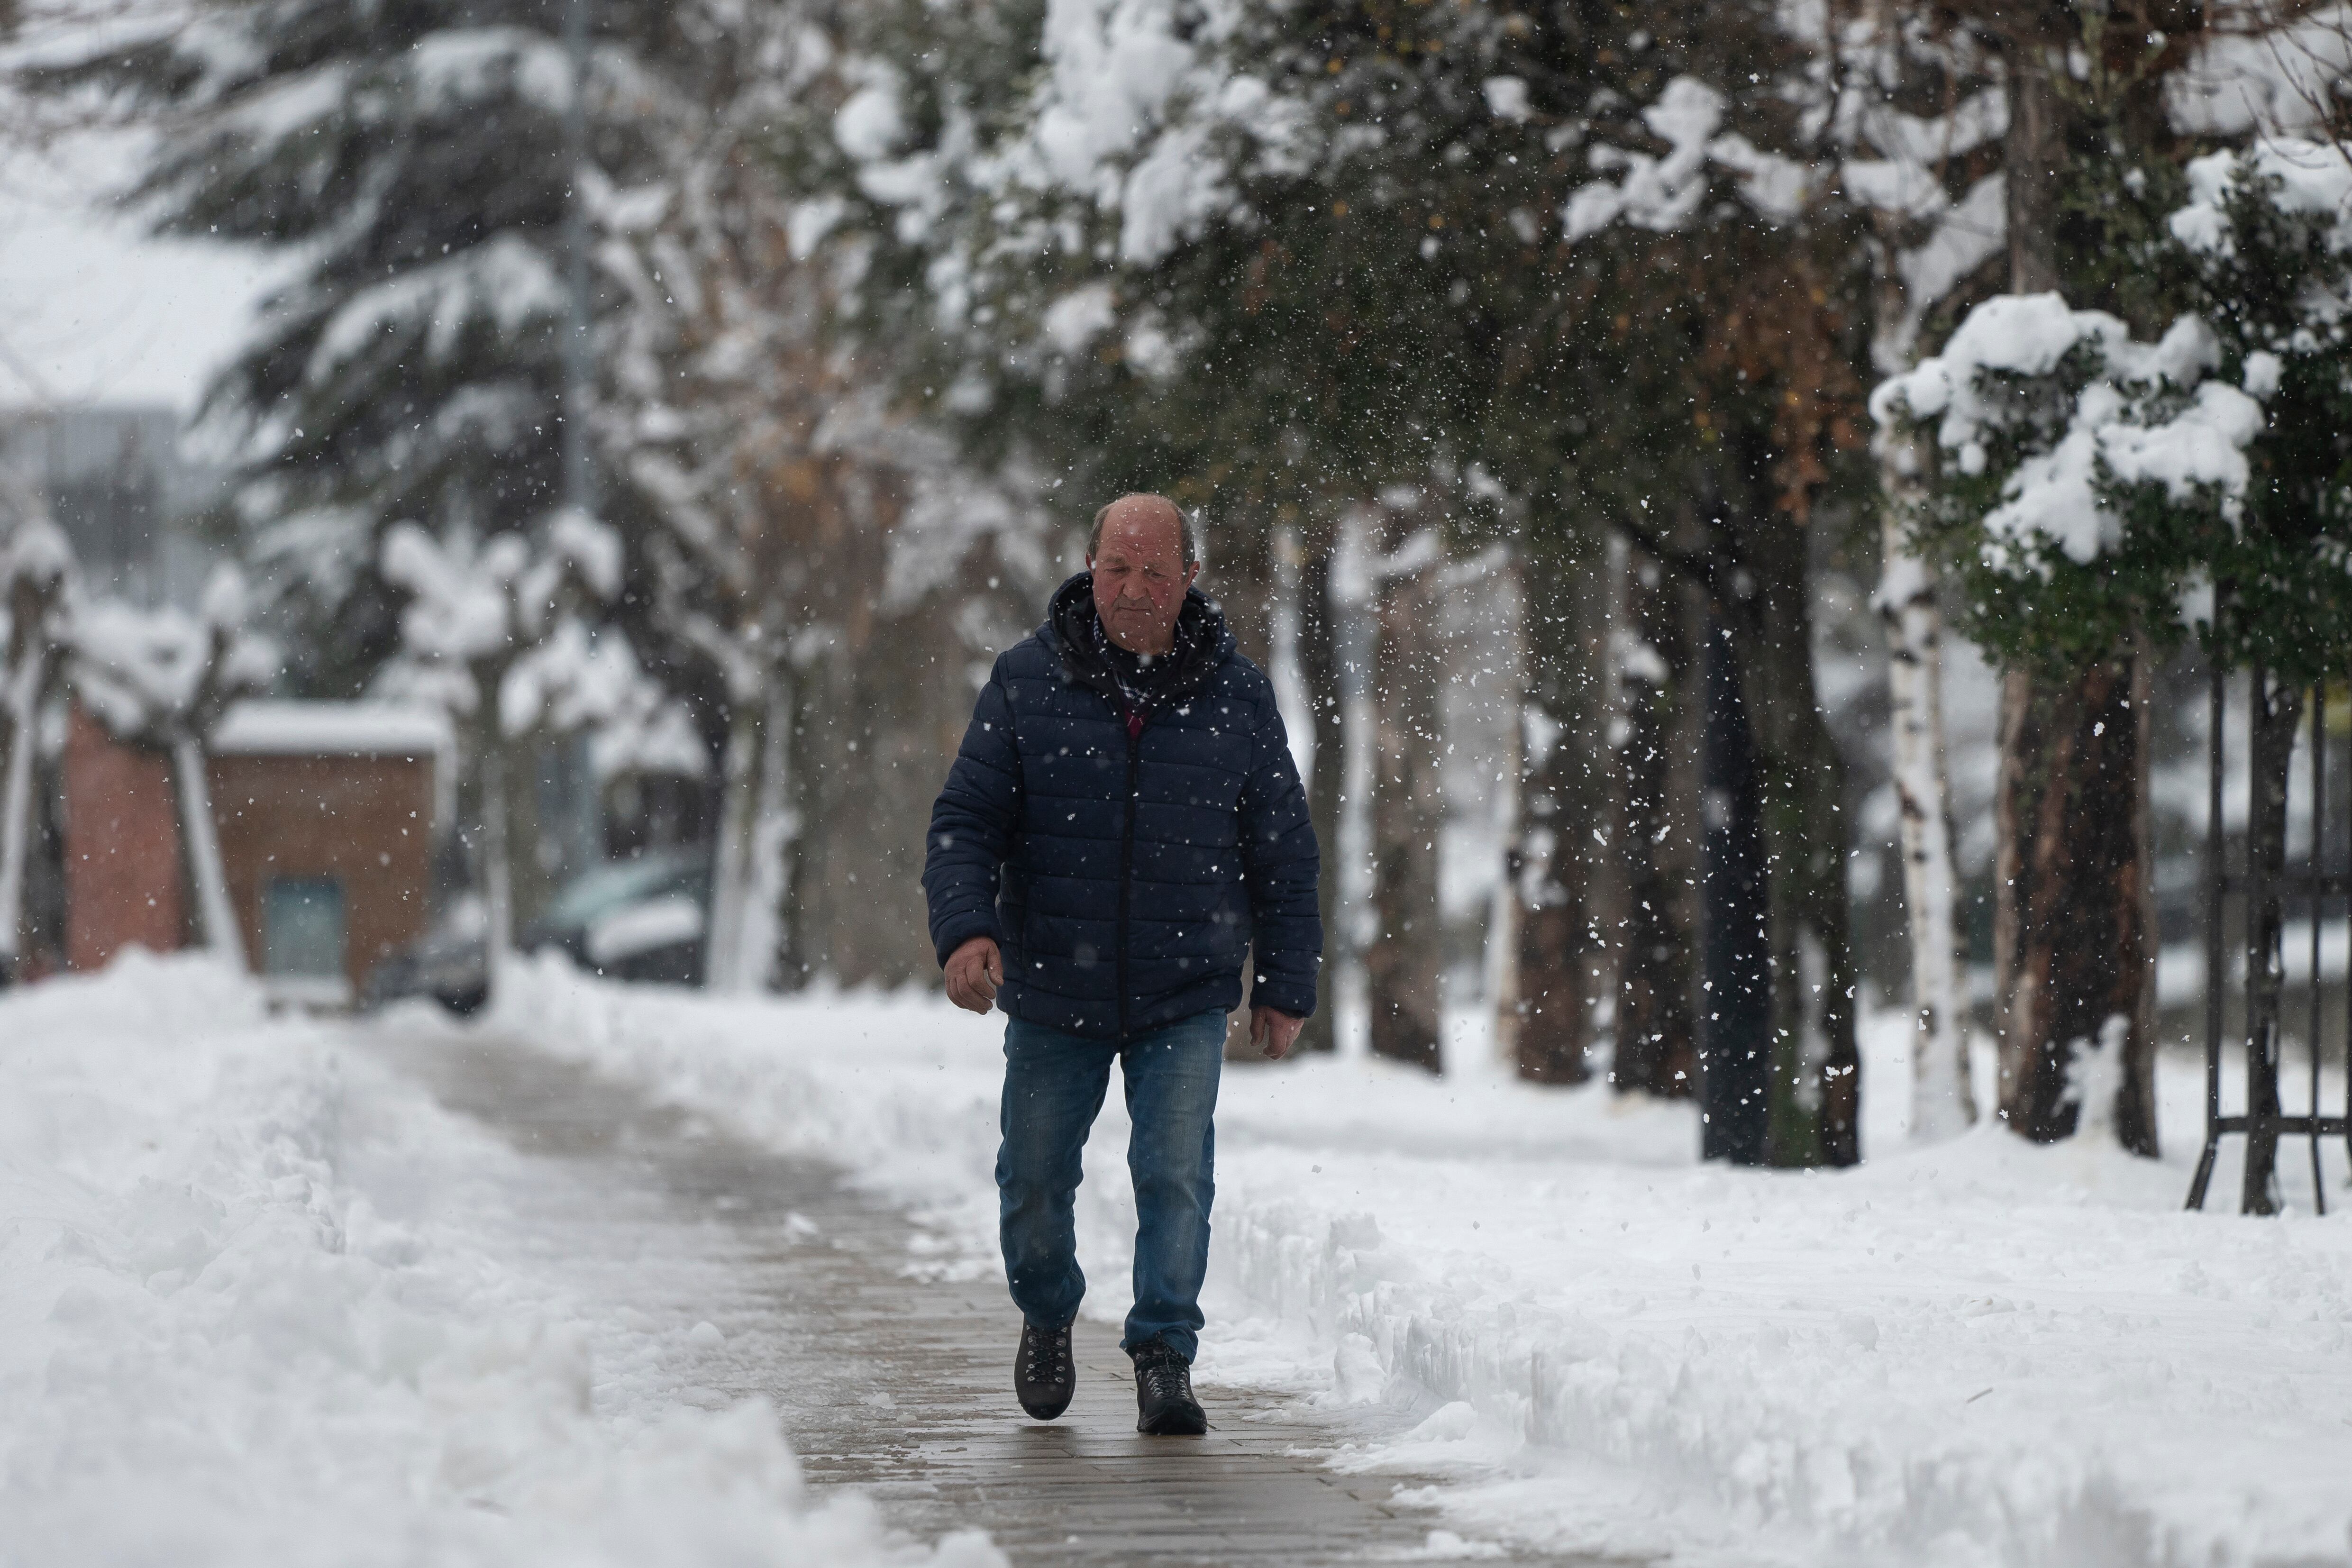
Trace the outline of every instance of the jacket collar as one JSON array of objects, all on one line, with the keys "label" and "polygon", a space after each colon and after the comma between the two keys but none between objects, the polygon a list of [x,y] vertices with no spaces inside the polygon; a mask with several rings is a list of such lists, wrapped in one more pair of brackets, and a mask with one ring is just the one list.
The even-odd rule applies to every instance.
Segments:
[{"label": "jacket collar", "polygon": [[[1059,660],[1065,680],[1095,690],[1117,710],[1125,703],[1117,681],[1095,646],[1094,630],[1098,622],[1089,570],[1071,576],[1055,591],[1037,636]],[[1163,702],[1171,706],[1192,697],[1234,650],[1236,644],[1219,605],[1195,587],[1189,588],[1178,618],[1174,663],[1160,691]]]}]

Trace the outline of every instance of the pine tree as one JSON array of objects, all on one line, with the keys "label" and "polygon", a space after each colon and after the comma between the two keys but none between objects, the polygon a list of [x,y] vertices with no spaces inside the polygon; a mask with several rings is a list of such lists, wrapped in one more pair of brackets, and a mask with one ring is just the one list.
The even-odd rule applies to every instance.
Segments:
[{"label": "pine tree", "polygon": [[[99,96],[121,118],[155,134],[128,204],[164,233],[254,244],[287,256],[291,275],[262,306],[250,340],[206,390],[197,417],[236,460],[224,522],[236,532],[269,624],[291,655],[286,680],[303,695],[349,698],[372,688],[398,651],[405,594],[383,570],[385,539],[408,525],[464,553],[546,533],[566,494],[566,426],[589,420],[593,406],[567,406],[578,220],[592,191],[644,180],[655,152],[639,106],[658,63],[682,50],[667,7],[583,0],[592,37],[581,70],[559,37],[576,0],[442,0],[391,8],[341,0],[206,0],[192,11],[24,77],[36,91]],[[542,892],[563,849],[520,818],[498,866],[477,866],[484,881]],[[461,756],[461,803],[494,800],[510,759],[469,751]],[[630,542],[643,538],[642,509],[626,485],[608,485],[600,508]],[[590,331],[608,335],[619,300],[607,291],[589,302]],[[577,91],[587,128],[584,170],[565,131]],[[625,614],[648,598],[635,592],[615,605]]]},{"label": "pine tree", "polygon": [[[129,115],[164,131],[130,200],[164,232],[259,244],[300,257],[299,273],[266,302],[255,337],[207,391],[201,415],[229,436],[239,457],[233,510],[297,658],[293,679],[318,694],[355,693],[394,647],[399,598],[376,570],[383,531],[405,520],[452,538],[529,528],[562,500],[563,227],[573,188],[562,123],[574,85],[552,0],[471,0],[388,8],[345,0],[211,0],[189,18],[35,79],[50,89],[102,89]],[[599,3],[591,94],[596,161],[618,178],[645,153],[622,98],[658,14]]]}]

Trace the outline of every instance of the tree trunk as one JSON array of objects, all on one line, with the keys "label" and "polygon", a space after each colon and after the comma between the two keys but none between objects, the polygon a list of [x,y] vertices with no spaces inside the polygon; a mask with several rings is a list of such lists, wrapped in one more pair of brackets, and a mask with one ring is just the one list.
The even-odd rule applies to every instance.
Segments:
[{"label": "tree trunk", "polygon": [[556,871],[562,862],[563,845],[549,834],[545,808],[551,786],[546,775],[554,756],[541,735],[509,736],[501,731],[493,741],[500,752],[504,788],[506,858],[511,929],[520,929],[537,918],[551,901],[558,884]]},{"label": "tree trunk", "polygon": [[2157,1151],[2149,1087],[2154,1047],[2149,883],[2152,865],[2147,820],[2147,713],[2145,658],[2126,658],[2064,678],[2015,668],[2003,679],[1997,817],[1996,1001],[2001,1066],[2001,1112],[2014,1131],[2040,1142],[2069,1137],[2076,1131],[2094,1050],[2120,1048],[2122,1060],[2099,1063],[2119,1082],[2113,1118],[2125,1146],[2146,1155]]},{"label": "tree trunk", "polygon": [[[1956,1135],[1977,1119],[1969,1066],[1966,972],[1956,918],[1957,872],[1941,695],[1941,617],[1935,568],[1911,550],[1907,527],[1919,501],[1927,458],[1915,433],[1890,428],[1877,431],[1873,447],[1878,471],[1883,566],[1877,605],[1889,651],[1891,780],[1897,796],[1913,1017],[1912,1136],[1929,1142]],[[1902,374],[1915,363],[1906,283],[1895,263],[1902,236],[1892,215],[1880,215],[1874,238],[1874,361],[1882,376]]]},{"label": "tree trunk", "polygon": [[780,669],[770,679],[763,726],[764,752],[752,832],[742,967],[735,978],[738,990],[800,991],[813,980],[821,953],[808,929],[806,900],[802,897],[807,868],[803,851],[814,800],[814,781],[797,767],[793,740],[803,731],[809,689],[818,684]]},{"label": "tree trunk", "polygon": [[765,691],[732,695],[723,765],[719,829],[715,842],[711,905],[706,937],[706,987],[720,994],[742,994],[758,985],[757,965],[749,960],[748,942],[753,934],[751,904],[754,893],[753,858],[756,847],[762,765],[766,759],[768,707]]},{"label": "tree trunk", "polygon": [[1769,700],[1759,707],[1790,724],[1782,743],[1766,748],[1765,835],[1768,870],[1772,885],[1776,1056],[1774,1160],[1780,1164],[1848,1166],[1860,1163],[1861,1085],[1843,807],[1843,765],[1833,737],[1813,698],[1808,653],[1802,700],[1780,712]]},{"label": "tree trunk", "polygon": [[2305,694],[2300,686],[2284,684],[2269,672],[2256,668],[2251,680],[2250,773],[2252,788],[2247,828],[2246,1029],[2248,1135],[2241,1210],[2252,1215],[2277,1214],[2276,1134],[2257,1121],[2280,1115],[2284,904],[2280,880],[2285,872],[2289,776]]},{"label": "tree trunk", "polygon": [[240,971],[247,969],[247,957],[228,888],[217,826],[211,804],[204,750],[193,734],[175,737],[170,748],[185,845],[205,943],[219,958]]},{"label": "tree trunk", "polygon": [[1957,877],[1940,694],[1942,626],[1933,573],[1924,561],[1908,552],[1904,525],[1904,497],[1916,479],[1916,455],[1881,450],[1885,565],[1878,604],[1889,647],[1890,727],[1908,934],[1913,1026],[1912,1132],[1916,1139],[1936,1142],[1957,1134],[1977,1119],[1969,1075],[1965,973],[1956,917]]},{"label": "tree trunk", "polygon": [[1698,1089],[1698,1021],[1694,1007],[1699,909],[1701,703],[1695,701],[1690,591],[1644,553],[1620,551],[1627,556],[1611,574],[1623,582],[1624,603],[1612,658],[1621,689],[1622,740],[1612,748],[1622,785],[1620,837],[1623,913],[1616,925],[1621,968],[1611,1082],[1619,1092],[1640,1091],[1664,1098],[1689,1098]]},{"label": "tree trunk", "polygon": [[1773,1156],[1772,1106],[1776,1068],[1770,895],[1762,826],[1762,768],[1729,636],[1718,620],[1710,617],[1701,652],[1705,717],[1703,753],[1702,953],[1703,1020],[1698,1031],[1703,1158],[1747,1165],[1765,1165]]},{"label": "tree trunk", "polygon": [[1484,989],[1490,1019],[1494,1060],[1517,1066],[1520,1059],[1520,839],[1524,823],[1521,803],[1527,750],[1526,693],[1529,683],[1527,647],[1528,607],[1525,563],[1516,552],[1496,572],[1496,591],[1504,608],[1507,631],[1500,691],[1512,707],[1502,731],[1503,752],[1496,760],[1496,788],[1491,809],[1497,841],[1503,847],[1502,863],[1489,900],[1483,962]]},{"label": "tree trunk", "polygon": [[1371,805],[1374,931],[1364,956],[1372,1053],[1435,1071],[1442,1070],[1443,933],[1439,910],[1437,844],[1443,816],[1440,622],[1442,552],[1420,543],[1435,536],[1416,534],[1401,547],[1398,557],[1429,557],[1417,566],[1393,557],[1377,610],[1372,691],[1377,776]]},{"label": "tree trunk", "polygon": [[1527,706],[1542,732],[1528,739],[1522,771],[1522,813],[1514,878],[1517,891],[1517,1068],[1521,1078],[1540,1083],[1570,1084],[1585,1081],[1599,1014],[1613,996],[1616,967],[1609,936],[1613,924],[1599,906],[1614,883],[1615,826],[1610,811],[1604,671],[1608,639],[1608,589],[1598,550],[1586,546],[1573,553],[1539,552],[1528,563]]},{"label": "tree trunk", "polygon": [[1325,951],[1318,1008],[1302,1029],[1296,1050],[1330,1052],[1336,1049],[1337,977],[1344,936],[1340,901],[1342,795],[1345,776],[1341,728],[1338,638],[1330,583],[1332,561],[1328,545],[1307,552],[1301,565],[1297,600],[1297,663],[1306,706],[1316,725],[1312,769],[1306,780],[1310,816],[1319,848],[1318,906],[1324,921]]},{"label": "tree trunk", "polygon": [[2068,153],[2063,103],[2051,75],[2052,67],[2042,47],[2017,39],[2003,52],[2009,114],[2002,155],[2012,293],[2030,294],[2058,290],[2062,286],[2057,258],[2060,186]]},{"label": "tree trunk", "polygon": [[[1273,687],[1290,747],[1313,811],[1318,741],[1315,709],[1304,664],[1302,597],[1306,570],[1305,551],[1297,527],[1285,521],[1265,534],[1270,548],[1254,568],[1265,572],[1269,585],[1262,610],[1265,631],[1263,667]],[[1249,1035],[1250,998],[1255,965],[1255,949],[1245,957],[1243,1002],[1229,1022],[1224,1059],[1249,1065],[1266,1060]],[[1293,1049],[1329,1049],[1331,1042],[1326,1008],[1318,1007]],[[1318,839],[1326,878],[1329,871],[1328,841]]]},{"label": "tree trunk", "polygon": [[1381,535],[1378,514],[1358,506],[1342,517],[1329,563],[1328,583],[1343,746],[1336,833],[1337,888],[1329,932],[1327,994],[1334,1001],[1334,1028],[1342,1040],[1369,1039],[1368,1023],[1358,1012],[1367,1005],[1366,947],[1379,920],[1375,900],[1373,805],[1379,771],[1378,711],[1374,688],[1379,642]]},{"label": "tree trunk", "polygon": [[1735,601],[1725,615],[1759,770],[1760,829],[1768,886],[1772,984],[1771,1161],[1778,1165],[1850,1165],[1860,1161],[1860,1077],[1849,919],[1843,761],[1817,699],[1812,660],[1810,542],[1805,523],[1777,508],[1765,491],[1767,465],[1750,462],[1747,514],[1739,529],[1745,567],[1733,580]]},{"label": "tree trunk", "polygon": [[[2154,1019],[2152,854],[2148,808],[2147,658],[2144,650],[2065,677],[2013,669],[2003,678],[1997,818],[1995,974],[2002,1115],[2020,1134],[2042,1142],[2072,1135],[2082,1115],[2076,1057],[2108,1040],[2123,1059],[2105,1064],[2119,1084],[2113,1119],[2121,1142],[2138,1153],[2156,1153],[2153,1089]],[[2067,157],[2067,109],[2045,47],[2020,37],[2004,52],[2010,114],[2003,149],[2012,293],[2059,289],[2059,196]]]},{"label": "tree trunk", "polygon": [[496,683],[488,686],[483,707],[490,711],[487,721],[481,724],[477,754],[479,760],[484,840],[482,871],[485,920],[486,985],[493,996],[511,953],[514,931],[509,818],[509,782],[507,748],[501,742],[495,714]]}]

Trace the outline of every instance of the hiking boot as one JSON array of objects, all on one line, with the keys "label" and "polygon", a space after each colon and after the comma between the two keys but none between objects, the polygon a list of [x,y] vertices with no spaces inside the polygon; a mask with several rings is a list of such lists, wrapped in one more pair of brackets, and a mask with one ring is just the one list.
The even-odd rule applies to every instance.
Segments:
[{"label": "hiking boot", "polygon": [[1139,1410],[1138,1433],[1157,1436],[1201,1436],[1209,1426],[1203,1411],[1192,1392],[1188,1363],[1162,1339],[1154,1337],[1132,1352],[1136,1373]]},{"label": "hiking boot", "polygon": [[1022,1407],[1031,1417],[1048,1422],[1065,1413],[1076,1388],[1070,1327],[1045,1328],[1024,1321],[1014,1369],[1015,1391]]}]

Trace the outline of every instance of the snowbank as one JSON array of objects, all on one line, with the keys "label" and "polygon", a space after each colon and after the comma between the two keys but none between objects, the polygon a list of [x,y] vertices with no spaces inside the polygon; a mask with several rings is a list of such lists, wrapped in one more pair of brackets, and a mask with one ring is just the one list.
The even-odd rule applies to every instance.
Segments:
[{"label": "snowbank", "polygon": [[[1283,1379],[1323,1404],[1381,1402],[1426,1420],[1392,1445],[1348,1453],[1343,1463],[1459,1470],[1463,1482],[1431,1496],[1468,1531],[1503,1531],[1585,1551],[1675,1553],[1676,1563],[2045,1565],[2351,1562],[2352,1221],[2179,1214],[2196,1120],[2196,1077],[2167,1071],[2167,1161],[2142,1163],[2092,1143],[2036,1150],[1990,1126],[1932,1150],[1902,1150],[1892,1134],[1908,1094],[1898,1037],[1879,1028],[1871,1056],[1872,1163],[1843,1175],[1738,1172],[1697,1165],[1687,1109],[1614,1101],[1605,1089],[1539,1092],[1475,1070],[1437,1085],[1412,1073],[1328,1060],[1227,1074],[1207,1379]],[[551,963],[518,973],[492,1021],[792,1148],[827,1152],[930,1217],[947,1242],[922,1268],[989,1270],[999,1024],[925,999],[844,996],[738,1003],[588,982]],[[1079,1218],[1092,1314],[1122,1313],[1130,1220],[1116,1094],[1089,1151]]]},{"label": "snowbank", "polygon": [[132,954],[98,978],[63,980],[0,998],[0,1563],[596,1564],[752,1563],[1000,1564],[1003,1558],[977,1536],[926,1550],[891,1540],[862,1498],[812,1502],[771,1414],[759,1406],[669,1412],[655,1390],[614,1409],[608,1367],[592,1397],[591,1325],[564,1302],[559,1283],[446,1226],[392,1220],[344,1178],[348,1155],[447,1180],[515,1158],[362,1057],[338,1051],[327,1026],[269,1021],[257,987],[202,960]]}]

